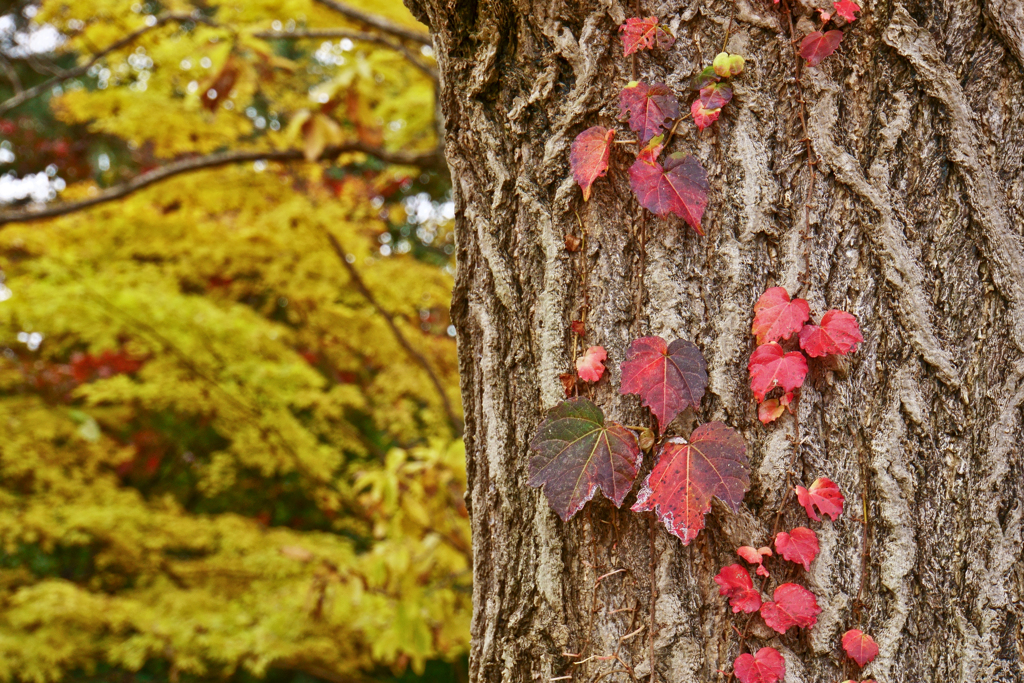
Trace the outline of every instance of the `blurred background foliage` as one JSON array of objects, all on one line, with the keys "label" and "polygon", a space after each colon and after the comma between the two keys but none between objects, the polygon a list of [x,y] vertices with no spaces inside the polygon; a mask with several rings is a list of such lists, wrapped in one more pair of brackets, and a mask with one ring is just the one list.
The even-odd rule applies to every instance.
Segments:
[{"label": "blurred background foliage", "polygon": [[0,681],[258,681],[464,680],[471,596],[471,563],[455,348],[447,310],[453,271],[452,207],[435,111],[435,67],[426,32],[396,0],[26,0],[0,3],[0,623]]}]

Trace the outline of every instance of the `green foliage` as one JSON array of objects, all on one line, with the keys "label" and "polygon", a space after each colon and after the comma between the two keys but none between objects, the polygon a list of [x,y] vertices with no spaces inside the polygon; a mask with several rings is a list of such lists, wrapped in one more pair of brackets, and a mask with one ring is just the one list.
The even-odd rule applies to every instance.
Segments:
[{"label": "green foliage", "polygon": [[[11,295],[0,307],[0,518],[0,679],[44,682],[120,670],[148,672],[149,680],[263,676],[288,671],[329,678],[421,671],[429,660],[458,660],[466,649],[470,611],[470,549],[463,452],[432,379],[399,342],[380,309],[387,311],[439,379],[449,404],[458,406],[457,367],[448,325],[450,219],[419,220],[406,214],[409,198],[423,191],[442,202],[447,181],[433,171],[387,165],[359,152],[329,162],[251,163],[183,174],[117,202],[42,223],[7,225],[0,234],[0,267]],[[146,24],[146,15],[197,13],[212,23],[167,21],[110,55],[47,101],[61,121],[49,120],[39,137],[89,130],[75,148],[91,163],[105,153],[110,164],[85,163],[61,199],[82,198],[183,155],[229,150],[272,150],[356,141],[386,150],[431,150],[435,144],[432,80],[396,52],[366,43],[255,37],[278,27],[359,29],[319,3],[298,0],[141,4],[118,0],[45,1],[34,21],[51,24],[70,37],[60,50],[80,61]],[[418,27],[396,0],[363,6],[405,27]],[[377,305],[367,297],[327,238],[338,241]]]}]

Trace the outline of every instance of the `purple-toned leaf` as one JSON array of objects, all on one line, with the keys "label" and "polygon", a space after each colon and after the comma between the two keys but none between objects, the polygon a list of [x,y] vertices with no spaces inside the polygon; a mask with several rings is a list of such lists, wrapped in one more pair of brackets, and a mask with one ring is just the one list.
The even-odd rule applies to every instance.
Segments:
[{"label": "purple-toned leaf", "polygon": [[620,392],[640,395],[644,405],[648,406],[657,417],[660,428],[664,429],[678,413],[689,407],[697,408],[705,391],[708,380],[705,361],[699,348],[689,341],[677,340],[669,344],[661,337],[653,336],[635,339],[627,350],[626,359],[621,365],[622,378]]},{"label": "purple-toned leaf", "polygon": [[551,410],[541,424],[529,447],[538,453],[529,462],[529,486],[541,487],[552,508],[567,522],[599,489],[619,507],[635,481],[642,455],[635,433],[612,421],[606,424],[602,410],[586,398],[578,397],[563,402]]},{"label": "purple-toned leaf", "polygon": [[707,195],[710,189],[705,171],[698,160],[690,155],[673,154],[667,159],[664,168],[655,161],[638,158],[630,168],[630,184],[641,205],[661,217],[671,212],[684,219],[698,234],[702,235],[701,218],[707,203]]},{"label": "purple-toned leaf", "polygon": [[743,439],[739,434],[721,422],[710,422],[699,426],[692,432],[689,441],[679,438],[670,439],[661,448],[658,462],[643,484],[632,510],[637,511],[653,510],[670,532],[680,538],[686,546],[704,527],[705,515],[710,510],[712,497],[717,497],[734,510],[738,510],[744,494],[749,487],[749,464]]},{"label": "purple-toned leaf", "polygon": [[700,101],[703,108],[709,110],[718,109],[726,105],[733,98],[733,88],[727,83],[713,83],[705,87],[700,90]]},{"label": "purple-toned leaf", "polygon": [[629,127],[640,135],[641,142],[645,144],[652,138],[670,127],[670,122],[679,116],[678,101],[673,91],[661,82],[649,86],[642,82],[628,84],[620,94],[620,105],[623,118],[629,116]]},{"label": "purple-toned leaf", "polygon": [[807,62],[809,66],[816,66],[824,59],[836,51],[843,38],[843,32],[835,29],[824,33],[816,31],[805,37],[801,44],[800,54]]}]

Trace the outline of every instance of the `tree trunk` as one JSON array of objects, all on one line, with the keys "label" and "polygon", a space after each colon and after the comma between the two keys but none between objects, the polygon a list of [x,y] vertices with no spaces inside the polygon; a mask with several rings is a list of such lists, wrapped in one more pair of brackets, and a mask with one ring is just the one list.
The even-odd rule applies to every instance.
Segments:
[{"label": "tree trunk", "polygon": [[[856,626],[874,635],[882,652],[862,673],[879,681],[1024,681],[1022,525],[1024,366],[1024,13],[1010,0],[869,1],[835,55],[800,73],[785,8],[765,0],[647,2],[527,0],[407,0],[432,30],[441,72],[441,101],[458,218],[458,273],[453,305],[462,374],[475,561],[472,680],[533,683],[568,676],[580,681],[643,679],[667,682],[721,680],[718,670],[731,670],[746,615],[733,615],[712,578],[743,545],[765,546],[788,485],[828,475],[847,493],[846,514],[817,528],[822,552],[803,581],[824,609],[815,628],[779,636],[754,620],[748,647],[772,645],[785,655],[789,681],[832,681],[862,677],[839,648],[841,633]],[[558,374],[571,371],[575,345],[570,326],[587,306],[587,344],[606,347],[610,372],[596,387],[595,400],[611,418],[630,425],[651,419],[636,397],[619,395],[619,365],[632,338],[652,334],[694,341],[707,357],[710,381],[700,412],[684,414],[669,430],[686,435],[697,421],[722,420],[744,434],[751,460],[752,484],[739,514],[716,502],[701,535],[687,547],[647,516],[614,507],[599,495],[568,523],[561,523],[540,490],[527,486],[529,443],[545,411],[564,398]],[[628,186],[634,148],[615,145],[609,170],[585,204],[569,170],[569,144],[589,125],[618,126],[618,93],[632,75],[616,29],[627,17],[657,14],[679,37],[672,48],[639,55],[639,76],[674,88],[684,112],[694,97],[687,84],[720,51],[729,25],[728,50],[749,58],[734,99],[703,135],[684,121],[669,150],[691,152],[707,167],[712,191],[701,238],[677,218],[659,219],[639,208]],[[843,364],[814,363],[793,415],[762,427],[747,377],[753,303],[766,288],[779,285],[809,300],[814,319],[833,306],[856,314],[866,340]],[[797,40],[820,25],[809,1],[792,3]],[[801,86],[817,173],[807,164],[799,91]],[[809,522],[791,497],[782,518],[785,529]],[[588,235],[582,257],[565,249],[566,234]],[[861,571],[866,508],[868,560]]]}]

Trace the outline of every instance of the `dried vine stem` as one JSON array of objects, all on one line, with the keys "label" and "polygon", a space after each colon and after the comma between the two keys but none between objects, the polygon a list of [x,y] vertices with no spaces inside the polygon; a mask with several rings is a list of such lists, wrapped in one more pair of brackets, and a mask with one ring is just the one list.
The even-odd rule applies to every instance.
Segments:
[{"label": "dried vine stem", "polygon": [[650,683],[655,683],[656,679],[655,654],[655,639],[657,631],[656,622],[656,601],[657,597],[656,578],[657,561],[655,531],[655,518],[653,514],[648,516],[649,526],[650,556],[650,572],[649,576],[650,586],[650,628],[649,639]]},{"label": "dried vine stem", "polygon": [[861,626],[864,606],[863,597],[869,564],[870,552],[869,530],[870,526],[868,491],[867,465],[864,459],[862,450],[859,455],[861,470],[862,496],[862,536],[861,559],[861,573],[859,586],[856,599],[854,603],[854,611],[856,615],[858,628]]},{"label": "dried vine stem", "polygon": [[789,29],[790,45],[794,52],[794,81],[797,91],[798,110],[803,136],[800,142],[804,142],[806,147],[806,159],[809,171],[809,178],[804,203],[804,217],[801,238],[804,245],[804,270],[801,274],[800,279],[801,284],[807,288],[810,284],[810,218],[811,200],[816,181],[816,172],[817,160],[813,150],[811,140],[808,133],[806,107],[801,79],[802,65],[799,51],[796,47],[796,33],[789,0],[782,0],[782,11],[786,16]]}]

